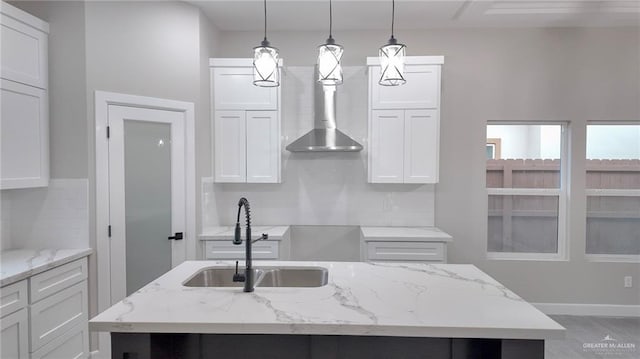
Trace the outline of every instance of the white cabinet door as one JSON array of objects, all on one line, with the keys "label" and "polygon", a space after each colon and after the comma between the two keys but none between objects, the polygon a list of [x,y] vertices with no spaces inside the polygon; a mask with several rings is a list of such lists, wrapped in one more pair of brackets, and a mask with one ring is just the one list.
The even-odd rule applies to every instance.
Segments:
[{"label": "white cabinet door", "polygon": [[405,65],[405,75],[407,81],[404,85],[398,86],[382,86],[378,84],[381,70],[379,66],[370,67],[371,105],[371,109],[423,109],[438,108],[440,103],[440,65]]},{"label": "white cabinet door", "polygon": [[403,183],[403,168],[405,127],[404,115],[404,111],[400,110],[378,110],[372,111],[371,138],[369,168],[370,183]]},{"label": "white cabinet door", "polygon": [[0,5],[2,12],[0,20],[1,30],[0,49],[1,59],[0,64],[2,78],[41,88],[46,89],[48,80],[47,43],[48,24],[37,18],[2,1]]},{"label": "white cabinet door", "polygon": [[277,111],[246,111],[246,143],[247,183],[278,183],[280,180],[279,168],[280,154],[279,121],[278,120]]},{"label": "white cabinet door", "polygon": [[278,89],[275,87],[270,88],[260,87],[253,85],[253,67],[221,67],[211,69],[212,72],[211,79],[213,87],[214,110],[277,110],[278,106]]},{"label": "white cabinet door", "polygon": [[1,141],[0,145],[1,163],[1,172],[0,189],[39,187],[47,186],[49,178],[49,147],[48,124],[48,101],[46,91],[41,89],[6,80],[0,80],[0,94],[1,112],[0,123]]},{"label": "white cabinet door", "polygon": [[29,358],[28,349],[28,316],[27,309],[23,308],[17,312],[4,317],[0,320],[1,324],[0,343],[0,358],[25,359]]},{"label": "white cabinet door", "polygon": [[215,161],[214,165],[215,171],[215,182],[227,183],[234,182],[246,182],[246,124],[245,111],[216,111],[214,121],[214,135],[215,145],[214,152]]},{"label": "white cabinet door", "polygon": [[405,113],[404,156],[404,183],[438,183],[438,165],[439,131],[438,110],[407,110]]}]

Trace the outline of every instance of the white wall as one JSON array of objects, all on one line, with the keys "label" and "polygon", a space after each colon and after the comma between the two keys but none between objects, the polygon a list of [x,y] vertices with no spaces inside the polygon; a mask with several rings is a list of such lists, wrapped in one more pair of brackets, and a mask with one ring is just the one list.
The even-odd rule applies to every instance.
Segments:
[{"label": "white wall", "polygon": [[[584,190],[586,121],[627,121],[640,119],[640,30],[636,27],[624,28],[488,29],[431,30],[398,31],[396,37],[408,46],[408,55],[444,55],[441,133],[440,183],[435,186],[436,202],[435,224],[454,236],[454,241],[449,247],[449,260],[454,263],[473,263],[532,302],[640,304],[636,288],[623,288],[623,277],[630,274],[640,278],[640,269],[636,263],[593,263],[584,258],[585,247],[586,207]],[[569,224],[570,240],[569,261],[491,261],[486,259],[487,237],[487,197],[485,187],[485,146],[487,121],[569,121],[571,195]],[[286,64],[293,66],[311,66],[315,60],[316,46],[326,38],[323,32],[273,32],[268,36],[272,44],[279,48]],[[336,41],[345,47],[344,62],[350,66],[363,66],[366,56],[375,56],[378,47],[389,37],[385,31],[341,31],[334,34]],[[261,36],[259,32],[225,32],[221,52],[226,57],[246,57],[251,47]]]},{"label": "white wall", "polygon": [[213,184],[210,179],[204,183],[204,227],[220,224],[229,225],[235,223],[238,199],[245,195],[251,202],[253,222],[257,224],[314,225],[360,225],[429,226],[434,224],[434,187],[430,185],[367,184],[367,79],[365,66],[344,66],[345,85],[338,88],[337,99],[337,127],[364,145],[365,149],[359,153],[289,153],[284,147],[313,128],[313,99],[314,75],[312,66],[287,66],[284,71],[282,82],[282,155],[283,184]]}]

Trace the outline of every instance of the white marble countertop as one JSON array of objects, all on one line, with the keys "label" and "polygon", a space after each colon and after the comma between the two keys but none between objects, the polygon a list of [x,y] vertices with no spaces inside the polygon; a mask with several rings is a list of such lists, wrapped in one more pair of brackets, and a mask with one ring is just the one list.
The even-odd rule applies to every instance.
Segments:
[{"label": "white marble countertop", "polygon": [[[233,239],[235,232],[235,225],[233,226],[225,226],[205,228],[198,238],[201,240],[226,240]],[[252,232],[252,236],[255,240],[263,233],[268,234],[270,240],[282,240],[289,230],[289,226],[252,226],[251,228]],[[242,223],[242,237],[244,240],[245,231],[245,227]]]},{"label": "white marble countertop", "polygon": [[288,262],[256,261],[254,267],[285,266],[318,266],[327,268],[329,273],[328,285],[315,288],[277,288],[259,287],[252,293],[244,293],[241,288],[184,287],[183,283],[201,269],[215,266],[230,267],[232,262],[208,261],[187,261],[90,320],[90,329],[94,331],[123,332],[222,333],[345,335],[480,338],[542,339],[560,338],[564,336],[564,328],[473,265],[340,262]]},{"label": "white marble countertop", "polygon": [[90,255],[93,249],[87,248],[83,249],[23,249],[7,250],[0,252],[0,286],[8,285],[55,267],[65,264],[72,261]]},{"label": "white marble countertop", "polygon": [[369,227],[363,226],[361,229],[362,237],[367,241],[388,241],[392,240],[413,241],[428,241],[451,242],[453,238],[448,234],[435,227]]}]

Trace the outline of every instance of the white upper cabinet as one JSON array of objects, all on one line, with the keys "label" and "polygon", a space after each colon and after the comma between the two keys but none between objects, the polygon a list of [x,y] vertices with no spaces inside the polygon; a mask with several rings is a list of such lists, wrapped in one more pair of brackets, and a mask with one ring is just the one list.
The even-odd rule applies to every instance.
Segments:
[{"label": "white upper cabinet", "polygon": [[47,81],[48,77],[47,48],[48,24],[37,18],[4,2],[0,2],[1,50],[1,58],[0,103],[2,103],[0,117],[0,189],[30,188],[47,186],[49,179],[49,127]]},{"label": "white upper cabinet", "polygon": [[253,85],[252,59],[210,59],[213,116],[214,126],[214,181],[220,183],[281,183],[280,87],[264,88]]},{"label": "white upper cabinet", "polygon": [[211,80],[213,87],[214,106],[216,110],[278,110],[278,96],[279,92],[277,87],[260,87],[253,85],[253,72],[252,63],[246,59],[211,59],[210,63],[212,67]]},{"label": "white upper cabinet", "polygon": [[216,111],[214,118],[214,146],[215,168],[215,182],[231,183],[246,182],[246,124],[245,111]]},{"label": "white upper cabinet", "polygon": [[27,13],[4,2],[0,2],[1,16],[1,41],[1,78],[32,86],[46,89],[48,80],[48,42],[49,24]]},{"label": "white upper cabinet", "polygon": [[370,182],[379,183],[402,183],[404,174],[403,163],[402,159],[404,155],[404,151],[405,123],[403,110],[377,110],[372,113],[370,152],[369,160],[370,176]]},{"label": "white upper cabinet", "polygon": [[379,66],[374,66],[370,68],[370,72],[371,82],[377,86],[371,86],[372,109],[434,109],[439,107],[440,99],[440,65],[406,65],[404,75],[407,82],[403,85],[399,86],[384,86],[378,85],[381,70]]},{"label": "white upper cabinet", "polygon": [[368,58],[369,74],[369,138],[370,148],[368,162],[368,179],[370,183],[437,183],[439,179],[439,139],[441,76],[441,67],[444,57],[436,56],[431,57],[417,56],[407,58],[405,77],[407,81],[404,85],[391,87],[378,85],[380,66],[377,58]]},{"label": "white upper cabinet", "polygon": [[438,183],[439,127],[438,114],[436,110],[405,110],[404,141],[404,183]]},{"label": "white upper cabinet", "polygon": [[246,135],[247,147],[246,145],[247,182],[254,183],[273,183],[280,182],[280,151],[279,124],[277,111],[246,111]]}]

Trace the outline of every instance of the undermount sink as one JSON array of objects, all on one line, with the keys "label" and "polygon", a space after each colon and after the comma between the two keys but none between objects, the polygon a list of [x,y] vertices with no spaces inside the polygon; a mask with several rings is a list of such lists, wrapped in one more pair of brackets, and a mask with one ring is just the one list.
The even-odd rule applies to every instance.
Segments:
[{"label": "undermount sink", "polygon": [[[328,280],[328,272],[326,268],[318,267],[259,267],[253,269],[253,276],[255,283],[254,287],[321,287],[327,284]],[[245,284],[241,282],[233,282],[233,276],[235,273],[235,268],[231,267],[216,267],[202,269],[182,284],[189,287],[241,287]],[[241,273],[245,269],[240,269]]]}]

